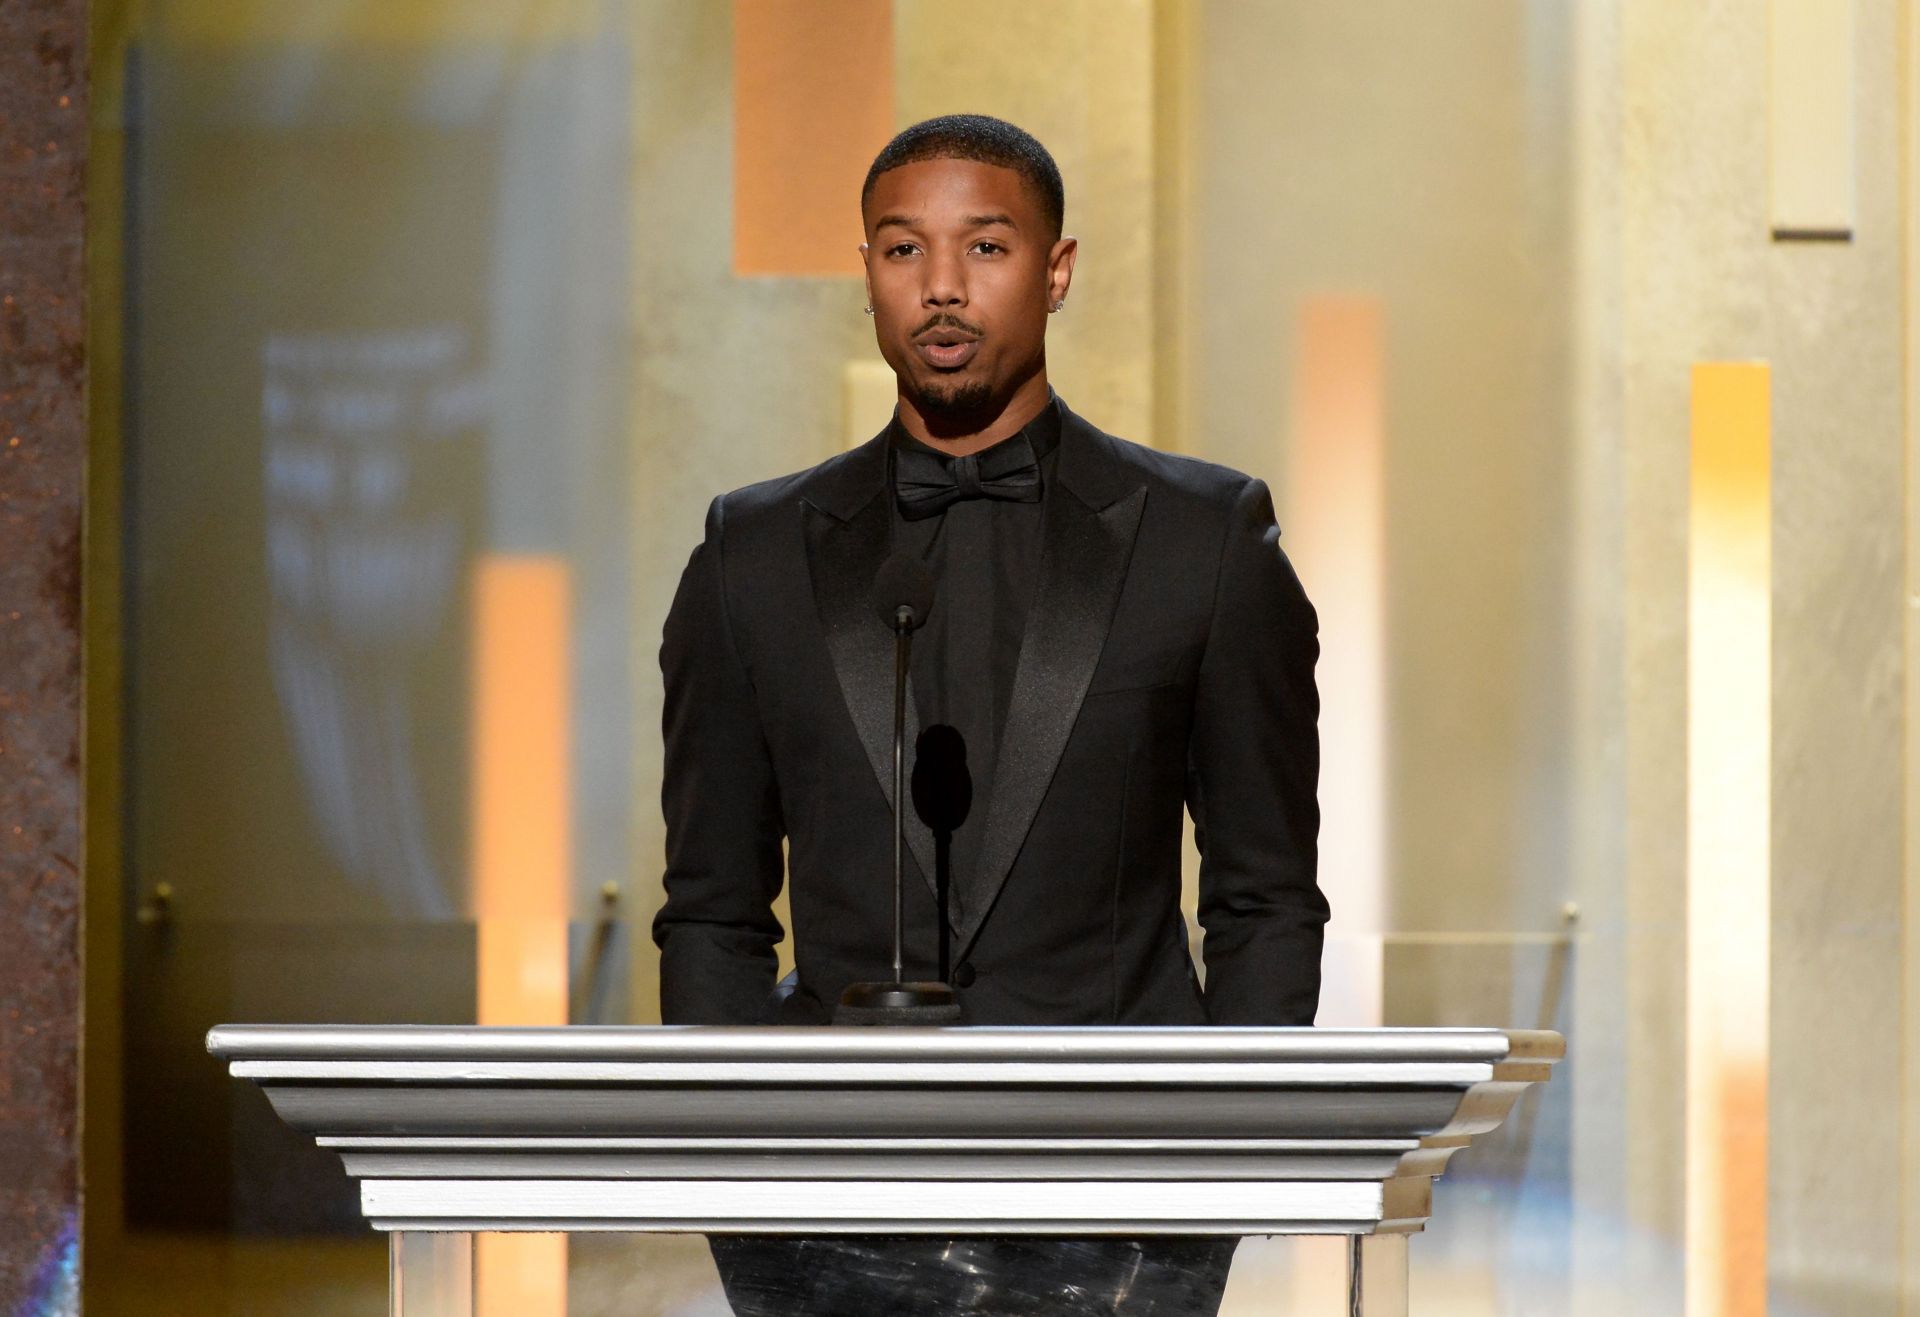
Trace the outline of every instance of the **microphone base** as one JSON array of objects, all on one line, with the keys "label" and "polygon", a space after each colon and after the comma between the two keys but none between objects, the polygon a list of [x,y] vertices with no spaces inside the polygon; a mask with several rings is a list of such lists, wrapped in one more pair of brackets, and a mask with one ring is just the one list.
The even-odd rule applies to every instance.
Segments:
[{"label": "microphone base", "polygon": [[834,1025],[853,1026],[938,1026],[959,1024],[960,1008],[957,997],[947,984],[933,982],[854,983],[844,991],[833,1018]]}]

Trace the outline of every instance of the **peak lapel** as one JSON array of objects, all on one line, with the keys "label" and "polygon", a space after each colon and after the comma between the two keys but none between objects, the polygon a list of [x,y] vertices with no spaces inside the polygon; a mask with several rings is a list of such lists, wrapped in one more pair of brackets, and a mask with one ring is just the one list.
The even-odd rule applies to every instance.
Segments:
[{"label": "peak lapel", "polygon": [[[890,548],[891,514],[884,492],[884,438],[876,458],[846,467],[835,488],[808,494],[803,512],[805,540],[816,608],[846,707],[890,810],[893,806],[893,722],[894,638],[870,606],[873,581]],[[930,892],[934,889],[933,842],[931,834],[909,807],[906,813],[906,839]],[[909,770],[919,724],[910,683],[906,711],[906,750]],[[871,475],[871,495],[863,502],[847,486],[867,483],[864,478]],[[957,928],[961,901],[954,893],[952,918]],[[872,458],[867,446],[848,455],[850,459]]]},{"label": "peak lapel", "polygon": [[974,874],[955,876],[965,917],[956,922],[956,959],[962,958],[1005,882],[1054,775],[1101,654],[1125,577],[1147,492],[1144,485],[1128,482],[1109,450],[1107,438],[1066,411],[1058,473],[1060,488],[1048,494],[1044,516],[1040,578],[1023,640],[987,810],[986,828]]}]

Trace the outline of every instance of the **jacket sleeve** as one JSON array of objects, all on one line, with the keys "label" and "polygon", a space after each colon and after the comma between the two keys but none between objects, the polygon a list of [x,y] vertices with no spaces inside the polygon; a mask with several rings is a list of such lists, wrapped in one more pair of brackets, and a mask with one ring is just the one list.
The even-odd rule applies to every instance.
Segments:
[{"label": "jacket sleeve", "polygon": [[662,804],[666,827],[665,903],[653,922],[653,936],[661,951],[660,1008],[665,1023],[755,1024],[763,1021],[777,969],[776,948],[783,930],[770,908],[781,887],[783,825],[775,775],[758,714],[751,679],[733,635],[727,606],[722,499],[710,506],[704,542],[694,550],[680,582],[664,628],[660,657],[664,688]]},{"label": "jacket sleeve", "polygon": [[1199,673],[1189,748],[1188,799],[1201,858],[1198,914],[1204,931],[1205,1001],[1213,1024],[1306,1025],[1313,1023],[1318,1001],[1323,930],[1329,908],[1317,884],[1318,696],[1313,672],[1318,653],[1316,615],[1282,550],[1267,486],[1251,479],[1235,500],[1219,565],[1212,618]]}]

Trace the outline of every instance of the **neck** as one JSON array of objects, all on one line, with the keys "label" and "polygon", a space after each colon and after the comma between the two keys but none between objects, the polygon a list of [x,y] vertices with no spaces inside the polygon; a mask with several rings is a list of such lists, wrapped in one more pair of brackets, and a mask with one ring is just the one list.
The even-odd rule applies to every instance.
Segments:
[{"label": "neck", "polygon": [[1044,364],[1002,401],[978,411],[958,413],[923,406],[903,390],[898,397],[898,418],[903,428],[915,438],[951,456],[964,456],[984,449],[1019,432],[1049,404],[1050,392]]}]

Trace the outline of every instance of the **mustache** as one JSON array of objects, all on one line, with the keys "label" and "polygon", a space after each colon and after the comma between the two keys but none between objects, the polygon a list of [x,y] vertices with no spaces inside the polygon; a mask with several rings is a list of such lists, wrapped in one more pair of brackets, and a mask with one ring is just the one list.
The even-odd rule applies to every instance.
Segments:
[{"label": "mustache", "polygon": [[949,313],[937,313],[913,331],[911,336],[915,338],[938,329],[952,329],[977,337],[984,337],[984,330]]}]

